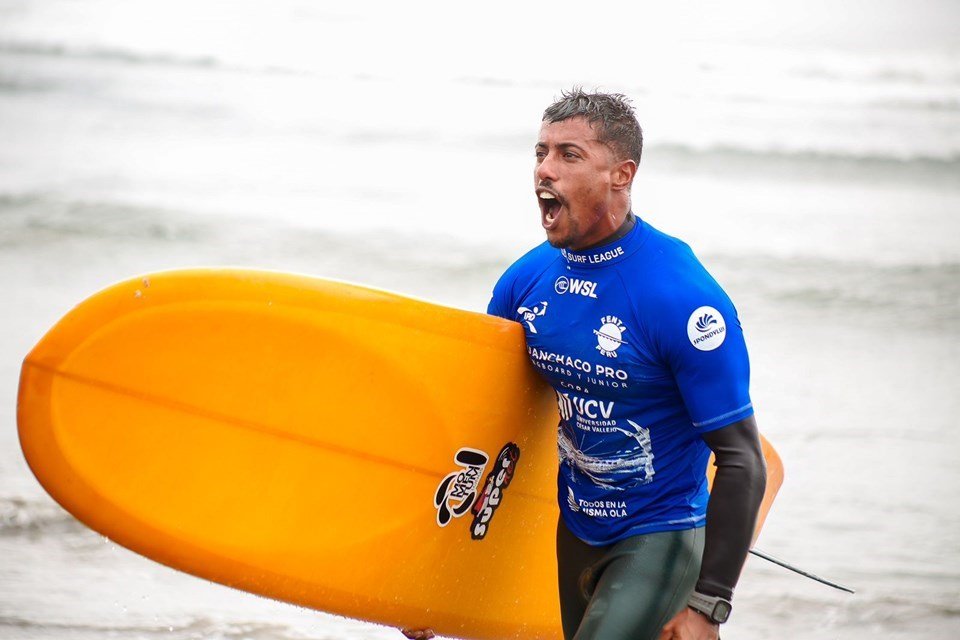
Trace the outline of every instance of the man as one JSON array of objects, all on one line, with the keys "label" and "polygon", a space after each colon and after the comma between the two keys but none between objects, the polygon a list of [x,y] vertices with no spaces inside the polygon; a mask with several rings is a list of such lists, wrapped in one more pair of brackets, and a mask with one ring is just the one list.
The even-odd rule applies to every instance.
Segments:
[{"label": "man", "polygon": [[[547,241],[516,261],[496,284],[488,313],[523,323],[532,362],[556,390],[560,413],[558,495],[561,513],[556,537],[563,636],[580,640],[716,640],[749,547],[765,485],[765,468],[748,390],[749,366],[741,329],[733,304],[685,244],[656,230],[631,212],[631,189],[642,151],[642,132],[627,98],[618,94],[588,94],[577,88],[546,109],[536,147],[534,184]],[[711,449],[718,464],[712,494],[707,493],[705,470]],[[407,637],[430,637],[424,632],[410,632]]]}]

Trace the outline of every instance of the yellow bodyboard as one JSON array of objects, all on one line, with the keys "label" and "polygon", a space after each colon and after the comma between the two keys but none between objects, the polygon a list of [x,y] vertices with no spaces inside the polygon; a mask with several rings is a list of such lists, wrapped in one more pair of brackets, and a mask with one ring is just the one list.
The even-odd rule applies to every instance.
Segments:
[{"label": "yellow bodyboard", "polygon": [[[366,288],[302,276],[242,270],[192,270],[157,274],[120,283],[86,300],[61,320],[24,359],[17,412],[21,443],[29,465],[47,492],[82,522],[128,548],[177,569],[250,592],[341,615],[398,626],[429,627],[444,635],[478,638],[560,638],[554,546],[556,519],[556,408],[553,393],[529,366],[520,324]],[[758,530],[782,480],[782,465],[766,441],[769,479]]]}]

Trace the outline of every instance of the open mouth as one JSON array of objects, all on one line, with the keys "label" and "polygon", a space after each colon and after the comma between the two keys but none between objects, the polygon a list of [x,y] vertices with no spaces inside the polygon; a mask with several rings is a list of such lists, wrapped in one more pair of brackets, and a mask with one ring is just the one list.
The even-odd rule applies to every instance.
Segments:
[{"label": "open mouth", "polygon": [[542,187],[537,190],[538,202],[541,209],[541,216],[542,226],[548,230],[554,228],[560,215],[563,205],[563,200],[553,191]]}]

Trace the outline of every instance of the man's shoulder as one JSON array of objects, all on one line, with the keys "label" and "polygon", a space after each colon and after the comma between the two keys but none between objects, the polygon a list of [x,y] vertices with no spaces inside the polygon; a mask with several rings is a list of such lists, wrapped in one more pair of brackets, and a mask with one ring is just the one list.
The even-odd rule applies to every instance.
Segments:
[{"label": "man's shoulder", "polygon": [[654,264],[661,269],[682,269],[691,261],[699,264],[690,246],[682,240],[646,223],[649,228],[649,234],[643,254],[653,259]]},{"label": "man's shoulder", "polygon": [[504,317],[509,317],[510,311],[515,305],[515,301],[519,299],[537,278],[542,274],[557,260],[561,258],[560,251],[551,246],[546,241],[527,252],[511,264],[501,276],[494,287],[492,299],[488,308],[488,313]]},{"label": "man's shoulder", "polygon": [[649,236],[633,273],[625,274],[627,282],[633,281],[630,287],[639,293],[645,307],[649,310],[677,306],[684,307],[706,295],[711,297],[724,295],[721,287],[698,258],[687,243],[678,238],[651,227]]},{"label": "man's shoulder", "polygon": [[634,280],[635,284],[647,294],[669,292],[684,281],[709,276],[689,245],[682,240],[645,223],[649,231],[642,250],[637,252],[629,266],[632,271],[630,275]]}]

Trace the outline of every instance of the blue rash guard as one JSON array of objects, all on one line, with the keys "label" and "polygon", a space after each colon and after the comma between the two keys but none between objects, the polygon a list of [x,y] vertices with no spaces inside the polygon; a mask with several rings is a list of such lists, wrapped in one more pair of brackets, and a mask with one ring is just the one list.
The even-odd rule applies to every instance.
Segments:
[{"label": "blue rash guard", "polygon": [[523,324],[531,362],[555,389],[561,418],[558,428],[558,498],[563,519],[573,535],[592,545],[607,545],[634,535],[704,526],[708,495],[705,474],[710,451],[699,435],[747,418],[753,413],[749,392],[749,364],[741,327],[733,303],[685,244],[638,219],[632,230],[619,240],[581,252],[554,249],[546,242],[524,255],[505,272],[496,285],[487,312]]}]

